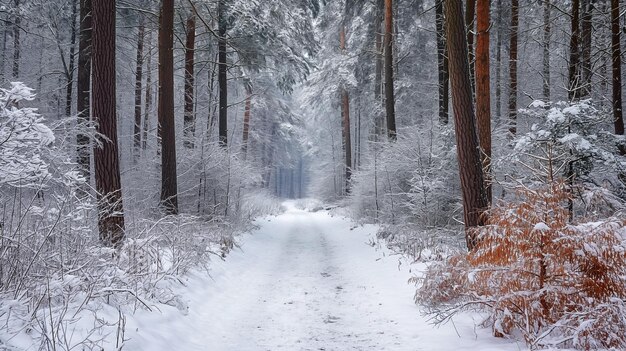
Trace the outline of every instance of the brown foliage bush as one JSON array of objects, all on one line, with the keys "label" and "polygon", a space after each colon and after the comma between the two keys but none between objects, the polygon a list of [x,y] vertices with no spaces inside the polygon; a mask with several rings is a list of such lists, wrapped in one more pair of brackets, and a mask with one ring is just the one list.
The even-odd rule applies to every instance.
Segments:
[{"label": "brown foliage bush", "polygon": [[626,250],[624,220],[614,218],[596,222],[576,224],[569,222],[568,195],[565,183],[555,183],[539,189],[519,189],[517,202],[502,203],[491,211],[488,224],[480,231],[478,244],[472,252],[452,258],[445,263],[431,266],[423,280],[423,284],[415,299],[435,307],[433,311],[439,315],[438,320],[442,321],[459,310],[469,307],[489,311],[489,321],[497,337],[520,332],[531,347],[544,346],[564,346],[584,349],[601,348],[626,348],[626,319],[625,315],[626,281]]}]

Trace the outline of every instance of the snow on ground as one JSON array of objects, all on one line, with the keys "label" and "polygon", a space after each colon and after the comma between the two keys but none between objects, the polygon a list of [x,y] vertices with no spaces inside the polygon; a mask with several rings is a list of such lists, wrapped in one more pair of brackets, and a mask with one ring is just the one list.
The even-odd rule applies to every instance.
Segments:
[{"label": "snow on ground", "polygon": [[312,212],[296,209],[292,203],[286,203],[287,211],[282,215],[257,220],[258,230],[242,239],[242,247],[229,255],[225,262],[212,263],[211,279],[199,273],[190,277],[184,292],[189,308],[187,316],[173,308],[161,309],[161,313],[142,311],[127,319],[124,350],[238,350],[517,350],[526,348],[512,341],[492,338],[489,331],[476,327],[470,315],[461,316],[452,323],[436,328],[428,323],[412,300],[415,288],[406,282],[411,275],[406,264],[383,249],[378,250],[367,244],[377,229],[373,226],[353,228],[353,223],[345,218],[333,217],[325,211]]}]

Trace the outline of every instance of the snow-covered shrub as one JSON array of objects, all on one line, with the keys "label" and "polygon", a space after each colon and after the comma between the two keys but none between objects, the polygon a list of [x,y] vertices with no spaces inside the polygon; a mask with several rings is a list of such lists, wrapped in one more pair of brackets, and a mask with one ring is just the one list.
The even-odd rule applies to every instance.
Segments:
[{"label": "snow-covered shrub", "polygon": [[581,349],[600,348],[624,348],[626,344],[626,325],[624,321],[623,308],[626,292],[626,222],[617,218],[606,218],[602,221],[570,223],[567,205],[569,193],[564,182],[556,182],[546,186],[519,189],[517,199],[508,203],[501,203],[491,210],[488,224],[480,231],[479,242],[472,252],[449,259],[446,263],[434,265],[429,269],[415,299],[429,303],[440,320],[445,320],[454,313],[465,308],[476,308],[490,313],[487,322],[498,336],[521,334],[530,346],[576,347]]},{"label": "snow-covered shrub", "polygon": [[55,138],[49,127],[42,123],[43,119],[34,108],[19,107],[19,104],[25,101],[32,101],[35,97],[33,90],[18,82],[13,82],[11,89],[0,89],[0,184],[7,184],[20,187],[37,187],[49,177],[48,165],[42,158],[43,149],[53,143]]}]

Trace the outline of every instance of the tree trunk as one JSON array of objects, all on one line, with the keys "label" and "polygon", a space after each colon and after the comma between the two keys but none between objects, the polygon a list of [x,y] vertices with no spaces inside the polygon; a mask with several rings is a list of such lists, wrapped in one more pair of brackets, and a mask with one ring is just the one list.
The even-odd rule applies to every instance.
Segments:
[{"label": "tree trunk", "polygon": [[496,52],[496,67],[495,96],[496,100],[495,105],[496,109],[495,114],[496,123],[498,123],[502,116],[502,41],[503,31],[502,18],[503,14],[502,7],[502,0],[497,0],[496,4],[497,24]]},{"label": "tree trunk", "polygon": [[571,29],[570,46],[569,74],[568,91],[568,97],[570,101],[573,101],[579,99],[581,93],[580,88],[581,79],[580,70],[580,53],[579,55],[580,47],[579,43],[580,41],[580,27],[579,23],[580,11],[580,0],[573,0],[572,3]]},{"label": "tree trunk", "polygon": [[[621,61],[620,22],[620,11],[619,0],[611,0],[611,17],[612,39],[612,77],[613,82],[612,86],[613,104],[613,111],[615,134],[620,135],[624,135],[625,131],[624,125],[622,105],[622,94]],[[625,154],[626,149],[621,151]]]},{"label": "tree trunk", "polygon": [[469,64],[467,50],[466,29],[463,18],[462,0],[446,0],[445,5],[446,29],[448,45],[452,102],[454,111],[458,158],[463,199],[465,228],[467,245],[469,250],[473,249],[476,243],[476,234],[475,227],[485,224],[483,214],[488,205],[484,189],[484,181],[479,148],[479,141],[474,110],[469,69]]},{"label": "tree trunk", "polygon": [[[80,7],[80,27],[79,54],[77,80],[77,115],[79,123],[86,127],[90,119],[91,97],[90,99],[91,83],[92,59],[92,7],[91,0],[81,0]],[[90,174],[90,140],[88,135],[79,132],[77,135],[77,161],[81,174],[86,178],[87,184],[89,184]]]},{"label": "tree trunk", "polygon": [[152,32],[150,29],[148,32],[148,40],[147,38],[148,45],[146,65],[146,74],[147,72],[146,82],[144,114],[143,125],[142,148],[145,151],[147,147],[148,132],[150,127],[150,117],[153,101],[152,76]]},{"label": "tree trunk", "polygon": [[439,123],[442,125],[447,125],[449,121],[449,82],[448,61],[448,57],[446,45],[446,37],[445,35],[443,6],[444,0],[436,0],[435,6],[436,14],[437,55],[438,60],[439,90]]},{"label": "tree trunk", "polygon": [[385,38],[384,42],[385,58],[385,103],[388,137],[390,141],[395,141],[397,138],[395,111],[394,82],[393,71],[393,0],[385,0]]},{"label": "tree trunk", "polygon": [[219,143],[225,148],[228,144],[228,97],[227,74],[227,56],[226,33],[226,17],[224,0],[218,0],[218,53],[218,62],[219,66],[218,71],[219,99]]},{"label": "tree trunk", "polygon": [[[383,84],[384,55],[383,42],[384,35],[382,32],[382,24],[384,19],[385,9],[385,0],[376,0],[376,14],[374,28],[375,26],[375,40],[376,60],[375,73],[374,90],[375,102],[379,107],[382,102]],[[377,141],[378,137],[384,134],[384,116],[381,110],[377,109],[375,119],[375,135]]]},{"label": "tree trunk", "polygon": [[468,45],[468,51],[470,74],[470,78],[472,85],[472,91],[475,92],[475,59],[474,44],[476,12],[476,0],[466,0],[465,18],[465,22],[467,27],[467,33],[466,33]]},{"label": "tree trunk", "polygon": [[76,21],[77,21],[78,0],[73,0],[72,5],[72,12],[70,28],[71,35],[70,43],[69,58],[69,62],[67,75],[66,98],[66,104],[65,111],[67,117],[72,116],[73,89],[75,62],[76,41],[77,35]]},{"label": "tree trunk", "polygon": [[117,136],[116,83],[115,42],[116,41],[115,0],[108,1],[94,1],[93,7],[93,116],[98,123],[97,131],[109,140],[103,140],[103,146],[94,148],[96,189],[98,193],[99,203],[99,212],[98,220],[100,239],[104,244],[118,248],[122,245],[124,237],[124,222]]},{"label": "tree trunk", "polygon": [[249,84],[246,88],[246,94],[247,94],[245,103],[244,120],[243,127],[242,150],[245,155],[243,156],[247,158],[248,143],[249,137],[250,124],[251,112],[252,88]]},{"label": "tree trunk", "polygon": [[20,0],[15,0],[14,3],[16,13],[14,18],[13,25],[13,73],[13,79],[19,79],[20,71],[21,49],[20,35],[21,31],[21,20],[22,20],[20,8]]},{"label": "tree trunk", "polygon": [[142,108],[142,92],[143,88],[142,86],[143,74],[144,40],[145,26],[143,17],[141,17],[138,29],[136,61],[135,84],[135,95],[134,118],[134,160],[137,161],[139,157],[141,148],[141,130]]},{"label": "tree trunk", "polygon": [[[349,94],[344,85],[341,88],[342,123],[343,145],[345,156],[345,190],[347,194],[350,193],[350,181],[352,173],[352,149],[351,134],[350,111],[350,101]],[[340,48],[342,55],[346,55],[346,37],[345,26],[343,23],[340,30]]]},{"label": "tree trunk", "polygon": [[161,204],[169,214],[178,214],[176,154],[175,124],[174,107],[174,76],[173,43],[174,0],[163,0],[162,4],[161,13],[159,35],[159,89],[158,112],[161,129],[162,148],[161,155],[162,164],[161,173]]},{"label": "tree trunk", "polygon": [[583,11],[581,25],[581,51],[582,55],[581,66],[581,89],[580,96],[582,99],[590,96],[592,88],[592,67],[591,58],[592,42],[593,20],[594,0],[582,0]]},{"label": "tree trunk", "polygon": [[195,123],[194,104],[194,86],[195,82],[194,69],[195,61],[194,56],[195,52],[196,24],[195,15],[191,14],[187,21],[187,25],[185,57],[185,86],[184,127],[184,145],[189,148],[193,148],[194,146]]},{"label": "tree trunk", "polygon": [[512,0],[511,7],[511,28],[509,55],[509,75],[510,80],[509,99],[509,131],[512,135],[516,135],[517,131],[517,97],[518,79],[517,75],[518,43],[519,21],[519,0]]},{"label": "tree trunk", "polygon": [[550,73],[551,75],[550,64],[551,28],[551,6],[550,0],[544,0],[544,11],[543,18],[544,22],[543,49],[543,97],[545,102],[549,102],[551,98],[551,82]]},{"label": "tree trunk", "polygon": [[489,33],[490,27],[490,0],[477,0],[477,37],[475,70],[476,88],[476,114],[480,145],[483,155],[483,167],[485,171],[485,189],[488,202],[491,203],[492,197],[490,173],[491,167],[491,101],[490,96],[491,92],[490,83],[490,37]]}]

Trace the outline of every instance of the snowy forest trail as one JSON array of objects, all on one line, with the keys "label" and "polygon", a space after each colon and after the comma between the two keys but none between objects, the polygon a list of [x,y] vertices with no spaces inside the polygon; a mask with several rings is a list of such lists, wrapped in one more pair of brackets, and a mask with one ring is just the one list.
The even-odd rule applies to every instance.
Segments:
[{"label": "snowy forest trail", "polygon": [[475,330],[472,320],[459,321],[436,329],[426,321],[412,300],[415,288],[406,282],[410,274],[402,260],[368,244],[375,231],[375,226],[355,227],[348,219],[329,215],[326,211],[310,212],[297,209],[289,203],[287,211],[283,215],[257,220],[259,227],[251,236],[244,237],[241,250],[235,250],[224,262],[213,264],[212,280],[195,277],[188,283],[189,314],[182,318],[165,318],[133,321],[126,327],[133,332],[126,345],[133,350],[489,350],[518,350],[517,345],[492,339],[487,331]]}]

